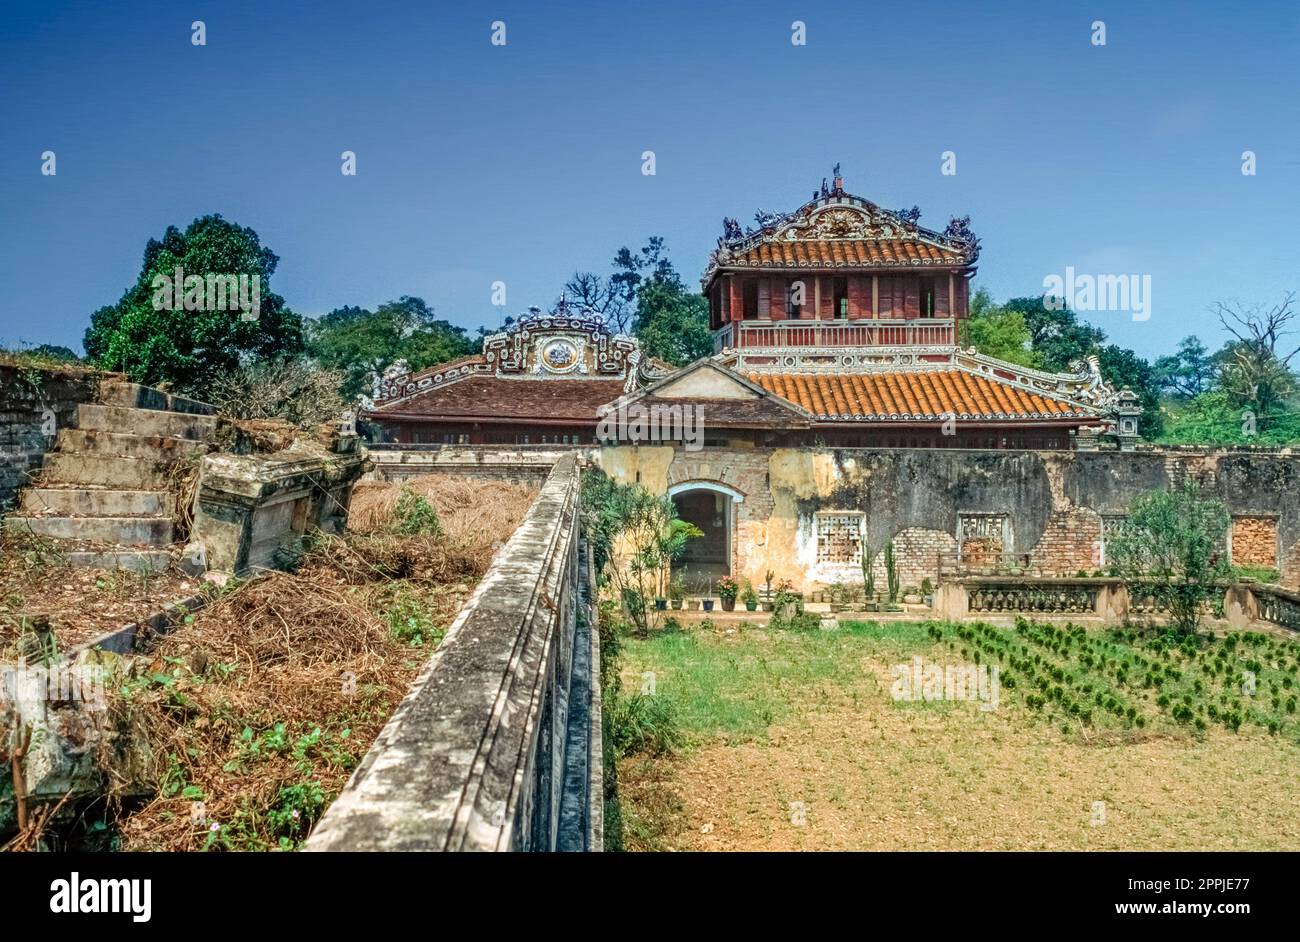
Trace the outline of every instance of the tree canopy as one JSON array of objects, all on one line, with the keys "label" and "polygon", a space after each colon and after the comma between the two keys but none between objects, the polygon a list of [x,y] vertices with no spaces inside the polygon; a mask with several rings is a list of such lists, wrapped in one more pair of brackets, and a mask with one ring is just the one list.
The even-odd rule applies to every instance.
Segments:
[{"label": "tree canopy", "polygon": [[1013,298],[1003,304],[995,304],[986,290],[980,289],[972,296],[967,320],[962,324],[962,342],[988,355],[1024,366],[1056,372],[1070,372],[1076,363],[1091,355],[1097,356],[1102,376],[1117,389],[1127,386],[1136,393],[1143,408],[1138,430],[1146,439],[1158,436],[1163,429],[1163,416],[1160,409],[1160,374],[1150,362],[1115,344],[1105,344],[1106,335],[1103,330],[1079,321],[1075,312],[1065,307],[1055,310],[1047,306],[1042,297]]},{"label": "tree canopy", "polygon": [[1190,631],[1198,626],[1202,605],[1220,591],[1215,583],[1227,578],[1231,571],[1225,543],[1230,517],[1222,502],[1205,494],[1190,480],[1180,490],[1151,492],[1135,500],[1121,529],[1107,544],[1107,558],[1112,571],[1147,591],[1168,611],[1171,621],[1179,630]]},{"label": "tree canopy", "polygon": [[[279,258],[262,244],[256,232],[212,214],[195,219],[184,231],[170,225],[161,239],[150,239],[145,248],[140,274],[117,302],[94,311],[83,341],[89,359],[102,369],[123,371],[134,381],[149,384],[167,383],[201,396],[208,378],[255,360],[267,360],[299,354],[303,346],[302,322],[269,287]],[[259,279],[258,309],[254,319],[245,318],[239,310],[219,309],[212,302],[189,310],[179,297],[160,304],[158,278],[171,279],[179,267],[187,277],[242,276]]]},{"label": "tree canopy", "polygon": [[463,328],[436,318],[433,309],[421,298],[405,295],[394,301],[386,302],[373,311],[354,306],[341,307],[307,323],[308,352],[322,368],[340,371],[344,376],[342,394],[349,400],[369,391],[371,378],[399,359],[405,359],[413,371],[443,363],[474,352],[476,347]]}]

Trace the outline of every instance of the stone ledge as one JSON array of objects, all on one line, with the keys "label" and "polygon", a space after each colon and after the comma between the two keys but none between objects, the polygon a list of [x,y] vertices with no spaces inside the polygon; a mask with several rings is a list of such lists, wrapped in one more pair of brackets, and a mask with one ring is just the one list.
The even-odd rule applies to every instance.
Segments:
[{"label": "stone ledge", "polygon": [[577,458],[567,455],[556,464],[524,521],[502,549],[421,674],[305,847],[309,850],[395,851],[500,850],[555,847],[560,803],[557,788],[563,777],[563,743],[572,677],[579,597],[577,505],[580,479]]}]

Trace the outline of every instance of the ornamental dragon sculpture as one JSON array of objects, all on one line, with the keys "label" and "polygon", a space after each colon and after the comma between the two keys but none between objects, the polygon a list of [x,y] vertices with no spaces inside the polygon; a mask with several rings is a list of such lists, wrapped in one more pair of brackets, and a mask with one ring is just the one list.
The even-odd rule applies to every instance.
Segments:
[{"label": "ornamental dragon sculpture", "polygon": [[1081,359],[1071,361],[1069,367],[1075,374],[1072,381],[1071,395],[1078,400],[1102,408],[1112,408],[1118,404],[1118,394],[1112,385],[1106,382],[1102,375],[1098,356],[1091,354]]}]

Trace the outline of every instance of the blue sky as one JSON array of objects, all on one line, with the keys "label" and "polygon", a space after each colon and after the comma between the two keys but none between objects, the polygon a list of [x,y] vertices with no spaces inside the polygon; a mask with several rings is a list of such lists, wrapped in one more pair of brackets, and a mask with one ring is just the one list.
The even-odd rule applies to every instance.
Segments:
[{"label": "blue sky", "polygon": [[[660,233],[687,279],[698,279],[727,214],[749,223],[756,209],[788,210],[800,205],[839,160],[850,191],[891,208],[920,204],[922,224],[941,229],[951,215],[969,214],[984,244],[977,281],[999,298],[1040,293],[1045,275],[1076,271],[1152,276],[1152,319],[1137,323],[1121,312],[1089,315],[1118,342],[1154,356],[1194,331],[1216,346],[1224,337],[1206,307],[1218,298],[1270,303],[1300,284],[1300,3],[953,2],[497,3],[168,3],[6,3],[0,37],[0,274],[7,289],[0,315],[0,344],[55,342],[77,348],[90,314],[135,281],[146,240],[209,211],[254,228],[282,260],[271,286],[304,315],[411,294],[424,297],[440,315],[473,329],[553,298],[573,270],[607,271],[614,250]],[[508,311],[491,306],[491,283],[507,284]],[[358,154],[355,178],[338,172],[344,149]],[[506,47],[488,42],[494,19],[507,25]],[[1093,20],[1106,22],[1106,47],[1089,43]],[[190,44],[192,20],[206,23],[207,46]],[[39,173],[45,150],[57,153],[57,177]],[[1257,153],[1257,175],[1240,173],[1245,149]],[[945,150],[957,154],[957,175],[939,173]],[[794,20],[806,23],[807,45],[790,44]],[[640,173],[644,150],[656,152],[656,176]]]}]

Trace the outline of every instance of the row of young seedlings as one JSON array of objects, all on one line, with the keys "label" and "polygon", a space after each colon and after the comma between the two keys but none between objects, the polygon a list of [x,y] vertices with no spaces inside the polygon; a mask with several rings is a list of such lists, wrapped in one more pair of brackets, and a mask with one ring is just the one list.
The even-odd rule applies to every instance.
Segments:
[{"label": "row of young seedlings", "polygon": [[[1300,667],[1300,646],[1257,633],[1234,633],[1219,643],[1211,636],[1181,636],[1166,632],[1139,632],[1113,628],[1106,637],[1088,633],[1080,626],[1068,625],[1064,628],[1019,619],[1016,631],[1029,641],[1067,660],[1074,658],[1090,672],[1097,672],[1120,687],[1139,688],[1155,691],[1157,707],[1177,721],[1204,731],[1212,721],[1236,731],[1247,721],[1278,734],[1289,715],[1296,714],[1296,680]],[[1131,725],[1143,726],[1141,715],[1113,692],[1094,693],[1082,679],[1074,678],[1080,689],[1093,694],[1094,702],[1115,714],[1120,708]],[[1221,686],[1213,692],[1201,678],[1192,679],[1190,692],[1185,691],[1184,670],[1190,671],[1197,660],[1202,674],[1221,679]],[[1265,686],[1259,699],[1243,699],[1257,694],[1240,688],[1244,669]],[[1152,658],[1130,647],[1143,638]],[[1048,672],[1063,684],[1066,672],[1058,668]],[[1273,717],[1261,708],[1250,709],[1265,702],[1272,703]],[[1236,655],[1239,646],[1254,655]],[[1030,704],[1041,709],[1040,697]],[[1268,667],[1278,676],[1264,676]],[[1211,700],[1217,692],[1218,704]]]}]

